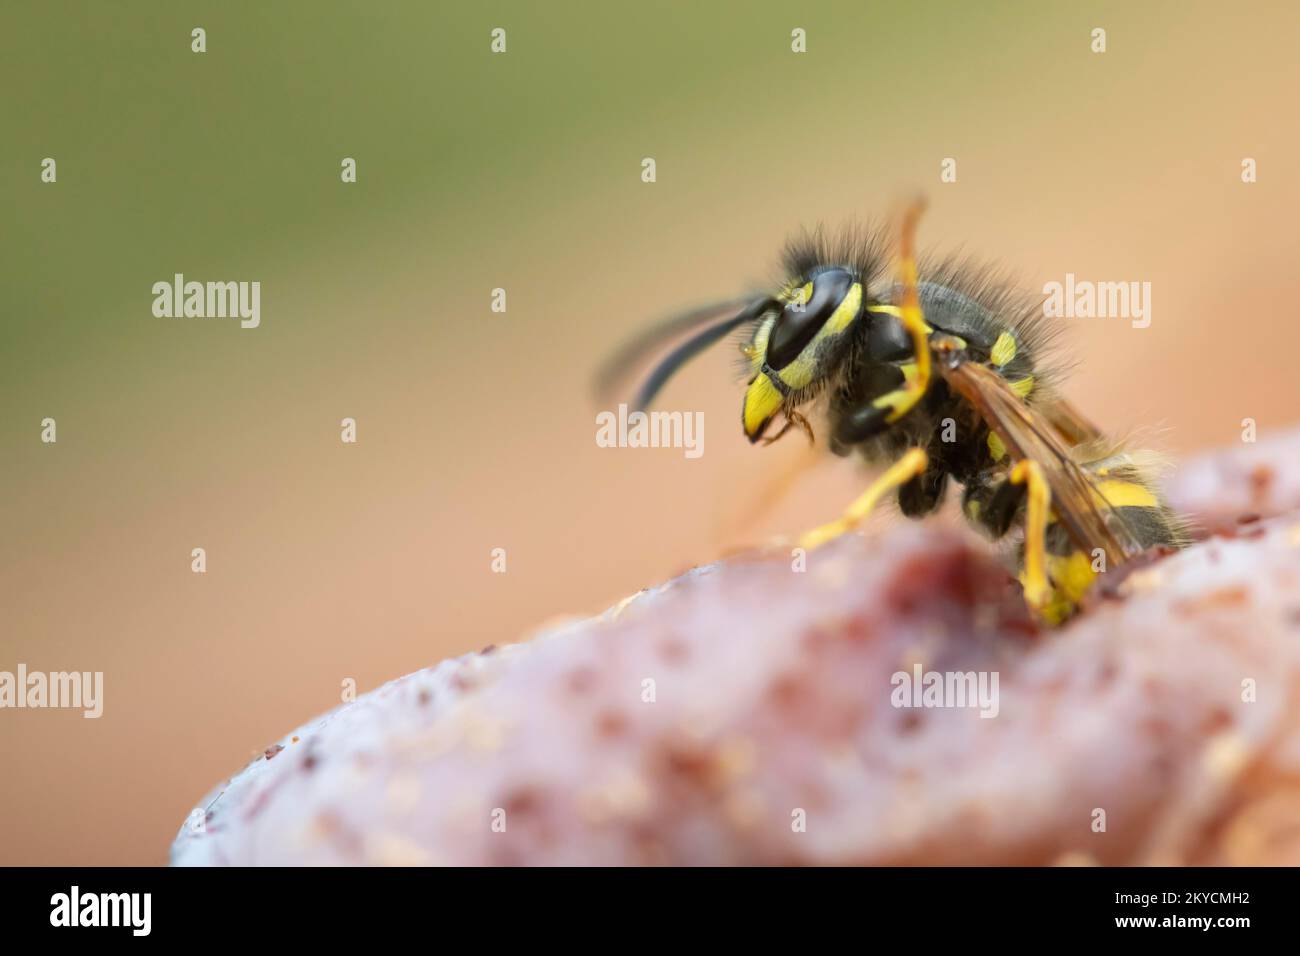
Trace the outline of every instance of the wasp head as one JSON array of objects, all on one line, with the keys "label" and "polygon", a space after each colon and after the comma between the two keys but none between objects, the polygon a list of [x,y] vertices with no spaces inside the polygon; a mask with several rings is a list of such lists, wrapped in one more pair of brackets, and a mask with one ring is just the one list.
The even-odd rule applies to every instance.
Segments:
[{"label": "wasp head", "polygon": [[844,358],[850,338],[847,334],[864,310],[863,284],[855,273],[843,267],[828,267],[788,284],[773,300],[773,308],[764,315],[744,351],[750,362],[751,372],[742,409],[742,425],[750,442],[757,442],[778,413],[789,415],[796,407],[812,398]]}]

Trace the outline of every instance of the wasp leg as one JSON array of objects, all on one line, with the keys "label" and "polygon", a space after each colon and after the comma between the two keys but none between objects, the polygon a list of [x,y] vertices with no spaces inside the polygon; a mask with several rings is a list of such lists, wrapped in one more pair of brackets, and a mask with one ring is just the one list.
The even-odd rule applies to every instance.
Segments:
[{"label": "wasp leg", "polygon": [[[1030,471],[1039,471],[1037,466],[1025,461],[1017,474],[1015,468],[1011,473],[988,471],[970,478],[963,495],[963,512],[967,519],[994,540],[1002,538],[1019,519],[1023,519],[1025,538],[1021,558],[1022,572],[1020,577],[1026,600],[1040,618],[1050,624],[1059,624],[1072,615],[1095,578],[1090,556],[1073,549],[1063,527],[1048,517],[1045,532],[1035,533],[1026,501],[1031,499],[1034,478]],[[1041,581],[1046,583],[1036,593],[1033,589],[1038,576],[1031,568],[1042,566]],[[1048,514],[1049,501],[1042,507],[1042,513]]]},{"label": "wasp leg", "polygon": [[931,453],[926,469],[920,474],[913,477],[904,483],[899,490],[899,506],[903,515],[909,518],[920,518],[932,513],[938,509],[944,499],[948,484],[949,470]]},{"label": "wasp leg", "polygon": [[922,448],[913,448],[907,452],[861,494],[849,507],[840,519],[815,528],[801,536],[797,545],[807,550],[811,550],[850,531],[866,518],[885,495],[925,472],[928,464],[928,457]]},{"label": "wasp leg", "polygon": [[1095,582],[1097,573],[1092,566],[1092,557],[1087,553],[1075,550],[1063,555],[1052,554],[1048,560],[1049,573],[1053,583],[1052,599],[1039,613],[1049,624],[1060,624],[1077,610],[1084,596]]},{"label": "wasp leg", "polygon": [[804,416],[794,409],[790,409],[784,412],[786,420],[780,430],[774,435],[762,438],[761,441],[764,446],[770,445],[779,439],[793,427],[797,427],[805,433],[810,446],[815,444],[815,436],[810,422]]},{"label": "wasp leg", "polygon": [[1035,612],[1044,613],[1052,597],[1052,589],[1048,579],[1046,565],[1046,541],[1051,492],[1039,465],[1033,460],[1025,459],[1018,462],[1011,471],[1009,481],[1015,485],[1025,484],[1027,491],[1024,548],[1024,567],[1021,577],[1026,602]]},{"label": "wasp leg", "polygon": [[1002,482],[993,492],[983,517],[983,522],[995,540],[1000,538],[1007,533],[1026,498],[1027,491],[1025,485],[1008,480]]},{"label": "wasp leg", "polygon": [[928,335],[932,330],[925,321],[919,298],[917,267],[914,248],[916,227],[923,208],[922,202],[915,202],[904,212],[899,242],[897,280],[901,290],[896,316],[911,339],[913,350],[913,363],[908,363],[905,385],[874,399],[873,404],[881,412],[883,424],[892,424],[900,420],[918,404],[928,389],[931,378],[931,358]]},{"label": "wasp leg", "polygon": [[1008,472],[1004,470],[986,470],[968,478],[963,492],[962,511],[966,518],[984,532],[993,540],[999,540],[1008,532],[1020,512],[1026,497],[1026,487],[1022,484],[1014,484],[1008,480]]}]

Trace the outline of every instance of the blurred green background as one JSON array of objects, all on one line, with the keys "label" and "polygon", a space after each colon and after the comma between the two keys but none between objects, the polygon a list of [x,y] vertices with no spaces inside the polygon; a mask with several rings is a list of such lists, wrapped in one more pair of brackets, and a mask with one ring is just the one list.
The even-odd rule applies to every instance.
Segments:
[{"label": "blurred green background", "polygon": [[[345,677],[366,689],[445,656],[515,639],[554,615],[588,612],[718,552],[827,519],[863,480],[851,465],[829,463],[765,509],[770,484],[807,457],[794,438],[765,451],[743,441],[727,350],[703,358],[667,390],[666,405],[706,411],[705,454],[597,449],[589,379],[600,356],[650,319],[770,279],[782,241],[799,226],[884,216],[901,195],[929,194],[922,242],[987,255],[1015,268],[1031,288],[1064,277],[1154,283],[1151,328],[1112,319],[1078,323],[1068,332],[1077,366],[1068,394],[1117,431],[1155,425],[1168,452],[1237,441],[1243,416],[1267,430],[1296,419],[1300,389],[1292,367],[1268,360],[1293,333],[1296,179],[1297,8],[1291,3],[951,3],[51,3],[4,6],[0,28],[4,303],[0,327],[0,669],[105,671],[105,716],[94,722],[64,711],[0,711],[0,863],[157,863],[196,799],[283,732],[335,704]],[[242,331],[235,320],[155,319],[151,286],[179,271],[189,279],[261,281],[261,328]],[[341,418],[358,420],[358,444],[339,442]],[[208,573],[190,573],[191,548],[207,548]],[[1241,184],[1240,161],[1258,159],[1259,183]],[[942,158],[958,160],[958,182],[939,183]],[[44,417],[58,420],[58,444],[39,442]],[[488,51],[493,27],[507,29],[507,53]],[[507,289],[508,312],[489,311],[492,288]],[[494,547],[507,549],[508,573],[490,573]],[[342,158],[357,159],[358,182],[340,182]],[[1092,28],[1107,29],[1107,53],[1090,52]],[[58,183],[40,182],[43,158],[57,159]],[[658,182],[641,182],[641,158],[656,158]],[[807,30],[808,53],[790,52],[793,28]],[[207,30],[207,53],[191,53],[192,28]]]}]

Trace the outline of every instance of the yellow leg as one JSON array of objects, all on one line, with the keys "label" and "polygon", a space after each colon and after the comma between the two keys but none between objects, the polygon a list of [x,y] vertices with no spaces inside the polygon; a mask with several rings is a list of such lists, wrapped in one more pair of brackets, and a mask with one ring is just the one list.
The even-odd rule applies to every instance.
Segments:
[{"label": "yellow leg", "polygon": [[1053,583],[1053,593],[1048,605],[1041,610],[1041,615],[1049,624],[1060,624],[1075,612],[1086,593],[1096,581],[1097,573],[1092,568],[1092,554],[1074,550],[1069,556],[1050,556],[1047,561],[1050,578]]},{"label": "yellow leg", "polygon": [[1021,577],[1026,603],[1034,610],[1041,613],[1046,609],[1052,597],[1052,590],[1046,573],[1046,535],[1051,493],[1040,467],[1036,462],[1026,459],[1016,463],[1008,479],[1015,484],[1027,484],[1027,496],[1024,537],[1024,567]]},{"label": "yellow leg", "polygon": [[931,330],[924,318],[917,288],[918,278],[914,247],[916,226],[924,207],[922,202],[916,201],[904,211],[899,242],[897,270],[897,280],[901,288],[901,298],[896,315],[912,340],[915,359],[915,373],[907,376],[904,387],[879,397],[874,403],[877,407],[890,408],[885,420],[892,425],[913,409],[925,394],[931,379],[931,359],[928,336]]},{"label": "yellow leg", "polygon": [[898,460],[852,503],[840,519],[818,527],[806,533],[799,539],[798,546],[807,550],[811,550],[853,529],[869,515],[884,495],[900,487],[912,478],[924,473],[929,462],[924,449],[913,448]]}]

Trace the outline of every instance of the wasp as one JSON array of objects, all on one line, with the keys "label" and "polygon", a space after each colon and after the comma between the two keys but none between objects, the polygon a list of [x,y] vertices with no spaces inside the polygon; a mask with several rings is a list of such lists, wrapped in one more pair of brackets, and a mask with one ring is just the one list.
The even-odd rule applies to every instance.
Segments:
[{"label": "wasp", "polygon": [[810,550],[854,529],[891,493],[905,516],[921,519],[942,505],[950,480],[962,487],[961,510],[966,519],[995,541],[1016,531],[1018,575],[1027,605],[1048,623],[1059,623],[1074,613],[1099,576],[1155,548],[1178,549],[1188,543],[1184,524],[1159,496],[1151,456],[1110,440],[1058,393],[1052,368],[1043,359],[1052,339],[1040,302],[988,267],[957,258],[918,264],[913,245],[923,203],[908,205],[895,231],[891,277],[889,233],[880,229],[849,230],[836,239],[808,232],[786,245],[781,281],[775,291],[716,303],[669,320],[637,338],[610,359],[599,378],[604,389],[624,377],[647,351],[684,337],[649,373],[634,403],[644,410],[676,371],[702,351],[740,330],[745,383],[740,425],[751,443],[771,443],[794,427],[816,440],[806,409],[815,405],[823,412],[827,447],[838,456],[858,455],[884,470],[838,519],[801,535],[797,545]]}]

